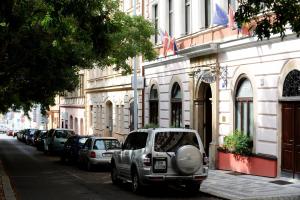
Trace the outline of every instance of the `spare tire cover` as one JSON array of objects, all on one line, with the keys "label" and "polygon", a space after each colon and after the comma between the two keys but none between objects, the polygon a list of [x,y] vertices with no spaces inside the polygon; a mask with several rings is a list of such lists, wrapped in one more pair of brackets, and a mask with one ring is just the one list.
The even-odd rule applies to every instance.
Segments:
[{"label": "spare tire cover", "polygon": [[202,165],[202,156],[199,150],[199,149],[194,146],[190,145],[186,145],[179,148],[176,153],[175,160],[178,170],[182,173],[187,175],[195,173]]}]

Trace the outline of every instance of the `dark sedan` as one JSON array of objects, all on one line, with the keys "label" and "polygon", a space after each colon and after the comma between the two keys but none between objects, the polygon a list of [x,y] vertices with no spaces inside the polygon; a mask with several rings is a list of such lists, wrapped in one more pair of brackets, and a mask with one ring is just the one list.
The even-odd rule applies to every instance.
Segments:
[{"label": "dark sedan", "polygon": [[61,161],[64,162],[73,162],[73,163],[77,161],[78,159],[78,155],[79,151],[82,147],[86,141],[90,136],[86,136],[76,135],[68,138],[68,139],[64,145],[64,147],[61,156]]}]

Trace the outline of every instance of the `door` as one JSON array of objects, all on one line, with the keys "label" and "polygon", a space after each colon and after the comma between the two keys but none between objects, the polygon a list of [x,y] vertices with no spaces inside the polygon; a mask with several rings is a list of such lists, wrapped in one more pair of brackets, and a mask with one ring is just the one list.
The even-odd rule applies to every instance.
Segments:
[{"label": "door", "polygon": [[298,176],[300,176],[300,120],[300,102],[287,102],[282,104],[282,161],[281,165],[282,171],[290,173],[293,177]]}]

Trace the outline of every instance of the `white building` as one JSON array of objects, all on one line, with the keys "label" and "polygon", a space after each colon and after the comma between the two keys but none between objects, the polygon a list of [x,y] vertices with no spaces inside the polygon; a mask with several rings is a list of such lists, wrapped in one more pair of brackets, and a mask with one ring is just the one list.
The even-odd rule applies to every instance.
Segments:
[{"label": "white building", "polygon": [[[210,158],[210,167],[217,167],[217,148],[223,144],[223,138],[237,129],[251,136],[254,146],[252,152],[267,159],[271,157],[276,163],[277,177],[286,172],[290,175],[300,175],[300,134],[300,127],[298,121],[300,122],[300,70],[299,66],[300,40],[294,35],[290,35],[283,41],[277,37],[264,41],[257,41],[257,38],[247,37],[238,34],[237,30],[211,25],[217,3],[224,11],[228,11],[228,5],[237,6],[235,1],[208,0],[204,1],[192,0],[157,0],[149,2],[145,17],[153,21],[157,30],[167,31],[177,39],[178,55],[162,56],[157,60],[143,64],[146,83],[144,104],[145,110],[144,118],[146,123],[157,123],[161,127],[179,126],[192,128],[198,131],[204,143],[204,147]],[[157,34],[153,39],[158,50],[162,52],[161,38]]]}]

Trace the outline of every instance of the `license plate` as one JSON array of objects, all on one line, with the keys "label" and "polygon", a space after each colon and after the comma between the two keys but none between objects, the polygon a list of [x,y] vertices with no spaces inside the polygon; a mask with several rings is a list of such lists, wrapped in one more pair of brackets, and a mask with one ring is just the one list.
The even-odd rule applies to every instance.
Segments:
[{"label": "license plate", "polygon": [[159,170],[160,169],[166,169],[166,161],[164,160],[157,160],[155,163],[154,168]]},{"label": "license plate", "polygon": [[105,153],[107,154],[102,154],[104,158],[105,157],[112,157],[112,154],[109,154]]}]

